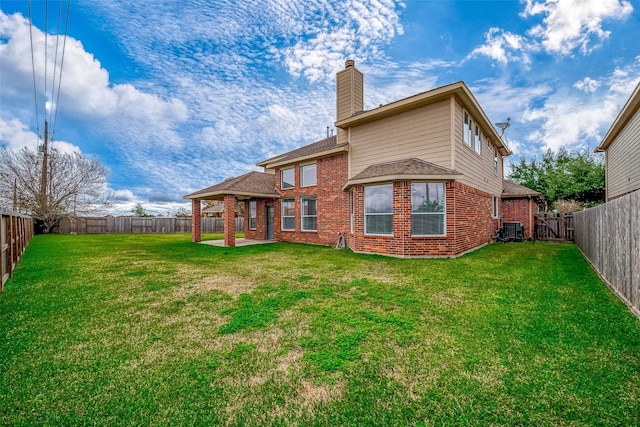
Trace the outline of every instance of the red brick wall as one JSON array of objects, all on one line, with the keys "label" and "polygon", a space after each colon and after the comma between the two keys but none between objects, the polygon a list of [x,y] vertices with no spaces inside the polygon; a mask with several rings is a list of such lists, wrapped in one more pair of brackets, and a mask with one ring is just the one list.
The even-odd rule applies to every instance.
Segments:
[{"label": "red brick wall", "polygon": [[234,195],[224,195],[224,210],[223,214],[224,222],[224,242],[225,246],[231,247],[235,246],[235,202],[236,200]]},{"label": "red brick wall", "polygon": [[532,198],[508,198],[510,199],[502,199],[501,210],[502,222],[506,221],[521,222],[524,226],[524,238],[531,238],[535,222],[535,214],[538,206],[536,200]]},{"label": "red brick wall", "polygon": [[492,195],[457,182],[449,181],[446,185],[446,236],[423,236],[415,237],[411,235],[411,181],[396,181],[393,188],[394,206],[394,232],[392,236],[372,236],[364,234],[364,186],[357,186],[353,188],[355,203],[354,232],[347,240],[348,246],[357,252],[374,253],[407,257],[430,256],[455,256],[480,246],[489,242],[496,229],[496,221],[491,218],[492,202]]},{"label": "red brick wall", "polygon": [[192,242],[201,242],[201,199],[193,199],[192,202]]},{"label": "red brick wall", "polygon": [[[249,201],[245,201],[244,231],[245,238],[253,240],[262,240],[266,239],[266,206],[272,206],[279,203],[279,200],[274,201],[270,199],[258,199],[256,205],[256,219],[257,217],[256,225],[256,229],[249,229],[249,216],[250,212],[249,207]],[[273,222],[276,222],[275,217]]]},{"label": "red brick wall", "polygon": [[[295,207],[295,230],[281,230],[281,200],[275,200],[274,224],[274,239],[279,241],[297,242],[326,245],[336,245],[338,238],[338,232],[348,233],[349,229],[348,196],[347,192],[342,191],[342,187],[347,180],[348,166],[348,158],[346,153],[319,159],[316,162],[317,186],[300,187],[300,164],[295,164],[295,188],[281,189],[280,169],[275,171],[276,187],[281,193],[281,199],[293,198]],[[317,231],[301,231],[301,197],[315,196],[317,200]]]}]

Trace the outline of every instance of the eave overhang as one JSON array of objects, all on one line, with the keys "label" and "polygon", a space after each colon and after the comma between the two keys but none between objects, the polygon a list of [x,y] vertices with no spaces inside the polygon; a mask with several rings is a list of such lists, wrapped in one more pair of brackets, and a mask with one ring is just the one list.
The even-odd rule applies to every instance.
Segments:
[{"label": "eave overhang", "polygon": [[371,110],[360,112],[348,118],[341,120],[335,122],[335,126],[342,129],[346,129],[398,114],[407,111],[444,100],[454,96],[458,99],[465,108],[470,112],[472,116],[479,118],[483,121],[481,127],[484,134],[499,151],[503,158],[512,154],[511,150],[505,144],[475,98],[464,82],[460,81],[405,98],[379,107]]},{"label": "eave overhang", "polygon": [[461,179],[465,175],[458,173],[454,173],[450,174],[424,175],[410,175],[402,174],[386,175],[374,177],[355,179],[348,180],[343,186],[341,190],[345,191],[354,186],[358,185],[375,184],[398,181],[444,181],[457,180]]},{"label": "eave overhang", "polygon": [[605,152],[625,127],[640,108],[640,81],[634,91],[616,118],[600,144],[595,148],[594,152]]}]

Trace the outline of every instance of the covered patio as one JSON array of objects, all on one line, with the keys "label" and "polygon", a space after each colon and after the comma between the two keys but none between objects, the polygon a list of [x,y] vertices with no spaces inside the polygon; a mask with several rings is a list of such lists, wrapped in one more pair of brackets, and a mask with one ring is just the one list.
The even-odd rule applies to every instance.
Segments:
[{"label": "covered patio", "polygon": [[[237,177],[227,179],[222,182],[187,195],[183,198],[192,200],[192,242],[201,242],[201,228],[202,208],[201,201],[206,200],[214,200],[223,201],[224,205],[223,215],[224,223],[224,239],[221,243],[227,247],[236,246],[242,239],[235,239],[235,221],[236,201],[241,201],[253,199],[279,199],[280,195],[275,188],[275,179],[273,174],[254,171]],[[248,224],[245,220],[245,232]],[[251,244],[245,243],[243,238],[243,244]]]}]

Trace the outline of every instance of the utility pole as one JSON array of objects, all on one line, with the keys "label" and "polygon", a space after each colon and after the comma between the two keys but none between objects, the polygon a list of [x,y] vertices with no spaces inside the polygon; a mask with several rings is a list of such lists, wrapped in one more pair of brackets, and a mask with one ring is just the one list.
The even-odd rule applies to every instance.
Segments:
[{"label": "utility pole", "polygon": [[41,209],[44,211],[48,210],[47,192],[48,158],[48,123],[45,118],[44,125],[44,133],[43,156],[40,191],[41,205]]}]

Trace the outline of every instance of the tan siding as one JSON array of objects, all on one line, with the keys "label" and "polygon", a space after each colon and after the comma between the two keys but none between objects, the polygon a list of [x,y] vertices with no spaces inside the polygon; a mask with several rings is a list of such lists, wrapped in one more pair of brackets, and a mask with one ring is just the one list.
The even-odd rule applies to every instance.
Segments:
[{"label": "tan siding", "polygon": [[[461,180],[462,183],[494,195],[501,195],[502,191],[503,166],[503,162],[499,153],[498,170],[497,176],[494,171],[494,150],[493,146],[488,144],[485,138],[483,142],[481,156],[476,153],[473,149],[464,143],[463,134],[463,108],[457,101],[455,104],[455,121],[454,125],[455,147],[455,159],[456,171],[461,172],[464,176]],[[485,136],[488,132],[483,129],[483,133]],[[471,116],[476,124],[476,117]]]},{"label": "tan siding", "polygon": [[418,158],[451,169],[450,127],[449,100],[440,102],[352,128],[350,144],[350,177],[354,176],[370,165],[385,162],[410,158]]},{"label": "tan siding", "polygon": [[625,127],[611,144],[607,150],[607,198],[610,199],[640,189],[640,109],[634,115]]}]

